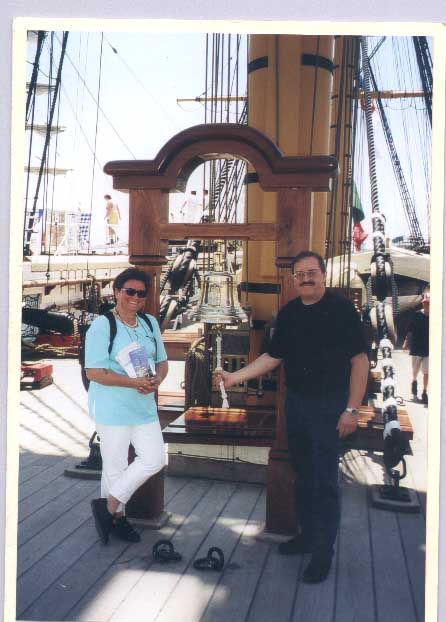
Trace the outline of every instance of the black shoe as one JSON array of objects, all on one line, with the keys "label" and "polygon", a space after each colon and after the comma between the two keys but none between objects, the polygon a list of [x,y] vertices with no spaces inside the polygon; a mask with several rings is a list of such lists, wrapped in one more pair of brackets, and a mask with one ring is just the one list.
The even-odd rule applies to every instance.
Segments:
[{"label": "black shoe", "polygon": [[428,396],[426,391],[423,391],[422,395],[421,396],[421,400],[423,404],[427,406],[428,404]]},{"label": "black shoe", "polygon": [[313,555],[311,560],[307,566],[304,572],[302,577],[302,581],[310,584],[319,583],[325,580],[329,573],[332,561],[331,557],[323,556]]},{"label": "black shoe", "polygon": [[312,552],[308,541],[303,538],[302,535],[299,534],[287,541],[279,544],[278,550],[279,554],[286,555],[293,555],[309,553]]},{"label": "black shoe", "polygon": [[113,534],[118,538],[125,541],[134,543],[140,542],[141,538],[139,534],[135,530],[127,520],[125,516],[115,519],[113,529]]},{"label": "black shoe", "polygon": [[413,380],[411,385],[411,389],[412,395],[414,399],[417,399],[417,380]]},{"label": "black shoe", "polygon": [[104,545],[108,543],[110,533],[113,527],[113,516],[107,511],[107,502],[105,498],[98,499],[91,500],[91,507],[97,532],[101,541]]}]

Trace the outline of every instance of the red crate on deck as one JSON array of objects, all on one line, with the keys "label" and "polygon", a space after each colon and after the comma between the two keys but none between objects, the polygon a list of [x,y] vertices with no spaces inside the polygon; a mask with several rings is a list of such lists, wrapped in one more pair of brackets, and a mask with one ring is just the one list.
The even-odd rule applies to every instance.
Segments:
[{"label": "red crate on deck", "polygon": [[53,379],[52,375],[53,371],[53,365],[47,361],[40,361],[38,362],[23,362],[21,365],[21,388],[26,389],[31,389],[42,388],[52,383]]}]

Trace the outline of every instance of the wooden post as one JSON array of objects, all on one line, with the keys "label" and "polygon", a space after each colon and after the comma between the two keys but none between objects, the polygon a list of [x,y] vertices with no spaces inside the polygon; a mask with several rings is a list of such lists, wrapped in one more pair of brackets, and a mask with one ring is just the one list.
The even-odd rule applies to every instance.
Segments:
[{"label": "wooden post", "polygon": [[[162,264],[166,263],[167,243],[160,241],[160,223],[167,223],[168,213],[168,194],[160,190],[140,189],[134,189],[130,191],[129,212],[129,261],[146,272],[150,279],[150,283],[146,302],[145,311],[157,317],[159,313],[159,283]],[[137,519],[148,525],[159,527],[164,523],[164,469],[152,477],[139,488],[127,503],[126,508],[127,515],[133,519]],[[129,462],[133,461],[135,454],[132,446],[129,451]]]},{"label": "wooden post", "polygon": [[[285,392],[283,369],[279,373],[279,389],[277,395],[276,424],[276,437],[275,442],[269,454],[267,479],[266,522],[266,531],[281,534],[294,534],[296,530],[296,512],[294,487],[295,473],[290,461],[287,442],[284,410]],[[284,305],[295,296],[291,271],[293,259],[300,251],[308,250],[311,227],[311,209],[312,201],[310,192],[294,189],[285,189],[278,192],[278,217],[279,229],[276,244],[277,259],[275,264],[278,268],[281,288],[280,297],[280,307]]]}]

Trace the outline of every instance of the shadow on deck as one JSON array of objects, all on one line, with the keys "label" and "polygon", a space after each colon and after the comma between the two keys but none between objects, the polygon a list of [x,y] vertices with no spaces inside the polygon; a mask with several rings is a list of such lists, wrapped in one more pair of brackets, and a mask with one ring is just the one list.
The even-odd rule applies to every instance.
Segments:
[{"label": "shadow on deck", "polygon": [[[161,531],[140,530],[142,542],[132,546],[114,539],[105,547],[98,541],[90,511],[90,499],[99,495],[99,481],[64,478],[63,470],[84,455],[93,425],[86,414],[86,395],[69,390],[71,361],[61,361],[55,383],[40,392],[22,394],[17,583],[17,620],[136,621],[239,621],[360,622],[422,622],[424,618],[424,587],[426,480],[426,410],[417,404],[407,404],[415,431],[412,456],[407,456],[408,474],[402,484],[416,491],[421,510],[418,514],[391,513],[370,506],[366,497],[371,483],[382,483],[382,461],[379,453],[350,450],[342,458],[342,519],[333,566],[328,579],[322,585],[308,586],[299,580],[307,558],[279,556],[275,544],[255,538],[262,531],[265,514],[265,489],[262,485],[178,477],[165,477],[165,509],[172,514],[168,523]],[[162,565],[152,561],[152,544],[162,538],[171,539],[183,558],[180,562]],[[225,566],[222,572],[194,570],[193,559],[205,556],[210,546],[218,546],[225,552]]]}]

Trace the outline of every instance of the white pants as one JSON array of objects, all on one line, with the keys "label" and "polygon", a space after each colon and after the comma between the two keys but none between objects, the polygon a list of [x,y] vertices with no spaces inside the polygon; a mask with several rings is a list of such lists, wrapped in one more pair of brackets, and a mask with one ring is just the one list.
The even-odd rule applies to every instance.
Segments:
[{"label": "white pants", "polygon": [[[156,422],[141,425],[119,426],[96,424],[96,430],[99,437],[102,460],[101,496],[105,498],[111,495],[120,501],[117,512],[123,512],[125,505],[132,495],[144,482],[163,468],[166,462],[165,449],[160,424]],[[130,443],[135,448],[136,457],[132,463],[128,465],[128,451]]]}]

